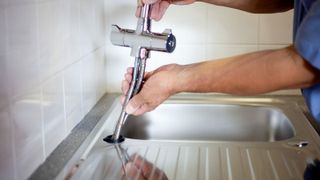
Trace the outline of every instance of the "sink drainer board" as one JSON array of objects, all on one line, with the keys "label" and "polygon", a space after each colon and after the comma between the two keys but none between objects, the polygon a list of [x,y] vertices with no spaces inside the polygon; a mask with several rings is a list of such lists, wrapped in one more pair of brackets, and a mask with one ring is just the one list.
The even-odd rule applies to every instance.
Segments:
[{"label": "sink drainer board", "polygon": [[104,122],[92,139],[90,144],[82,155],[81,162],[69,177],[73,179],[133,179],[140,176],[152,178],[169,179],[242,179],[246,180],[251,179],[263,180],[278,179],[302,179],[308,163],[312,163],[314,159],[320,159],[320,139],[306,118],[297,102],[302,97],[274,96],[252,97],[238,97],[219,95],[196,95],[190,94],[174,96],[154,111],[138,117],[129,116],[121,134],[126,138],[122,143],[111,144],[102,140],[112,133],[121,108],[119,99],[115,99],[115,103],[103,118]]}]

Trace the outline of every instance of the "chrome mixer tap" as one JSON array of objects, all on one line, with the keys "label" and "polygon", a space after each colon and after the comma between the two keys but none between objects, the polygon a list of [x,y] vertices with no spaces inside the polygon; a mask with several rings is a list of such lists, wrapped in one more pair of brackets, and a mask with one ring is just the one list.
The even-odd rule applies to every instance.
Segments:
[{"label": "chrome mixer tap", "polygon": [[146,60],[150,57],[150,51],[159,51],[166,52],[170,53],[174,51],[176,44],[176,40],[170,29],[166,29],[163,33],[155,33],[151,32],[151,22],[150,15],[151,5],[147,5],[145,4],[141,10],[140,16],[138,19],[136,30],[123,29],[116,25],[112,25],[111,38],[112,44],[119,46],[127,47],[131,47],[131,56],[135,57],[134,67],[132,77],[132,81],[122,107],[122,110],[113,134],[110,139],[113,143],[117,143],[123,141],[123,139],[120,135],[121,129],[126,120],[128,115],[125,111],[125,107],[131,98],[138,93],[141,87],[144,76],[146,64]]}]

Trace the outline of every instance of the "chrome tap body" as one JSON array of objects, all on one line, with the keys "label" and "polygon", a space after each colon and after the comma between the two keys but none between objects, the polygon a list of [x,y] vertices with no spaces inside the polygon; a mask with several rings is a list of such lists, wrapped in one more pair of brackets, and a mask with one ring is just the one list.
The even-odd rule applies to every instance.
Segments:
[{"label": "chrome tap body", "polygon": [[157,51],[168,52],[170,53],[174,51],[176,44],[176,40],[170,29],[166,29],[163,33],[155,33],[151,32],[150,5],[144,5],[141,10],[141,14],[138,20],[136,30],[123,29],[116,25],[112,25],[111,37],[111,41],[114,45],[126,47],[130,47],[131,51],[130,55],[135,57],[134,68],[132,76],[132,81],[123,104],[121,113],[114,131],[112,138],[114,142],[118,142],[122,126],[125,122],[128,116],[129,115],[125,112],[125,108],[130,99],[140,91],[144,76],[146,64],[146,60],[150,57],[150,51]]}]

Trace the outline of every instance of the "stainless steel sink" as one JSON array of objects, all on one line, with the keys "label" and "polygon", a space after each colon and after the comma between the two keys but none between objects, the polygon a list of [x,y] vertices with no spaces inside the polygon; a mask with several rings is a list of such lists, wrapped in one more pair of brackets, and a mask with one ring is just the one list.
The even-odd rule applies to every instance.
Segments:
[{"label": "stainless steel sink", "polygon": [[[245,97],[218,95],[181,94],[171,98],[155,110],[142,116],[129,116],[121,134],[126,137],[124,142],[117,144],[108,143],[102,140],[112,134],[121,110],[119,99],[115,99],[113,103],[89,136],[81,146],[70,162],[60,174],[58,179],[65,179],[67,170],[71,179],[135,179],[141,175],[146,175],[145,169],[152,170],[149,177],[160,179],[165,176],[169,179],[211,179],[226,180],[237,179],[241,180],[254,179],[264,180],[275,179],[302,179],[308,163],[316,158],[320,159],[320,138],[310,124],[301,108],[303,100],[302,96],[267,96]],[[149,165],[132,173],[126,169],[127,165],[138,162],[142,165]],[[140,161],[137,161],[136,155],[140,156]]]},{"label": "stainless steel sink", "polygon": [[142,116],[130,116],[127,121],[123,129],[122,134],[128,138],[148,140],[182,140],[213,141],[257,141],[270,142],[288,139],[294,136],[294,129],[287,116],[279,109],[271,107],[251,106],[244,105],[198,104],[191,104],[177,103],[175,104],[166,104],[160,105],[157,109]]}]

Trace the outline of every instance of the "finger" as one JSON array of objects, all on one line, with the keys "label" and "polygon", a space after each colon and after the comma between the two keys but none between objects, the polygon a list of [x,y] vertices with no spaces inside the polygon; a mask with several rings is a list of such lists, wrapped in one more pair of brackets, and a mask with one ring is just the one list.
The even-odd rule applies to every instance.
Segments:
[{"label": "finger", "polygon": [[141,8],[143,8],[138,6],[136,9],[135,15],[136,17],[140,17],[141,12]]},{"label": "finger", "polygon": [[132,80],[132,74],[126,73],[125,76],[125,80],[127,80],[129,82],[133,81]]},{"label": "finger", "polygon": [[123,94],[126,95],[128,92],[130,85],[128,81],[124,80],[122,82],[121,89]]},{"label": "finger", "polygon": [[136,14],[135,12],[136,17],[140,17],[141,13],[141,10],[144,4],[153,4],[159,1],[162,1],[160,0],[138,0],[137,3]]},{"label": "finger", "polygon": [[132,67],[128,67],[127,69],[127,73],[133,74],[131,73],[133,73],[133,69],[135,68]]},{"label": "finger", "polygon": [[143,4],[142,0],[137,0],[137,4],[136,13],[135,12],[136,17],[140,17],[141,9],[143,5]]},{"label": "finger", "polygon": [[120,98],[121,105],[124,105],[125,100],[126,96],[122,95]]},{"label": "finger", "polygon": [[161,20],[161,19],[165,13],[170,4],[169,2],[165,1],[161,1],[161,2],[154,4],[153,3],[151,14],[150,13],[151,18],[157,21]]},{"label": "finger", "polygon": [[126,107],[126,111],[128,114],[132,114],[136,112],[140,107],[142,107],[143,104],[145,104],[145,100],[144,99],[141,95],[142,94],[138,94],[134,96],[129,102]]},{"label": "finger", "polygon": [[137,116],[141,115],[152,110],[152,108],[146,104],[143,104],[142,106],[137,109],[133,114],[132,112],[132,115]]}]

